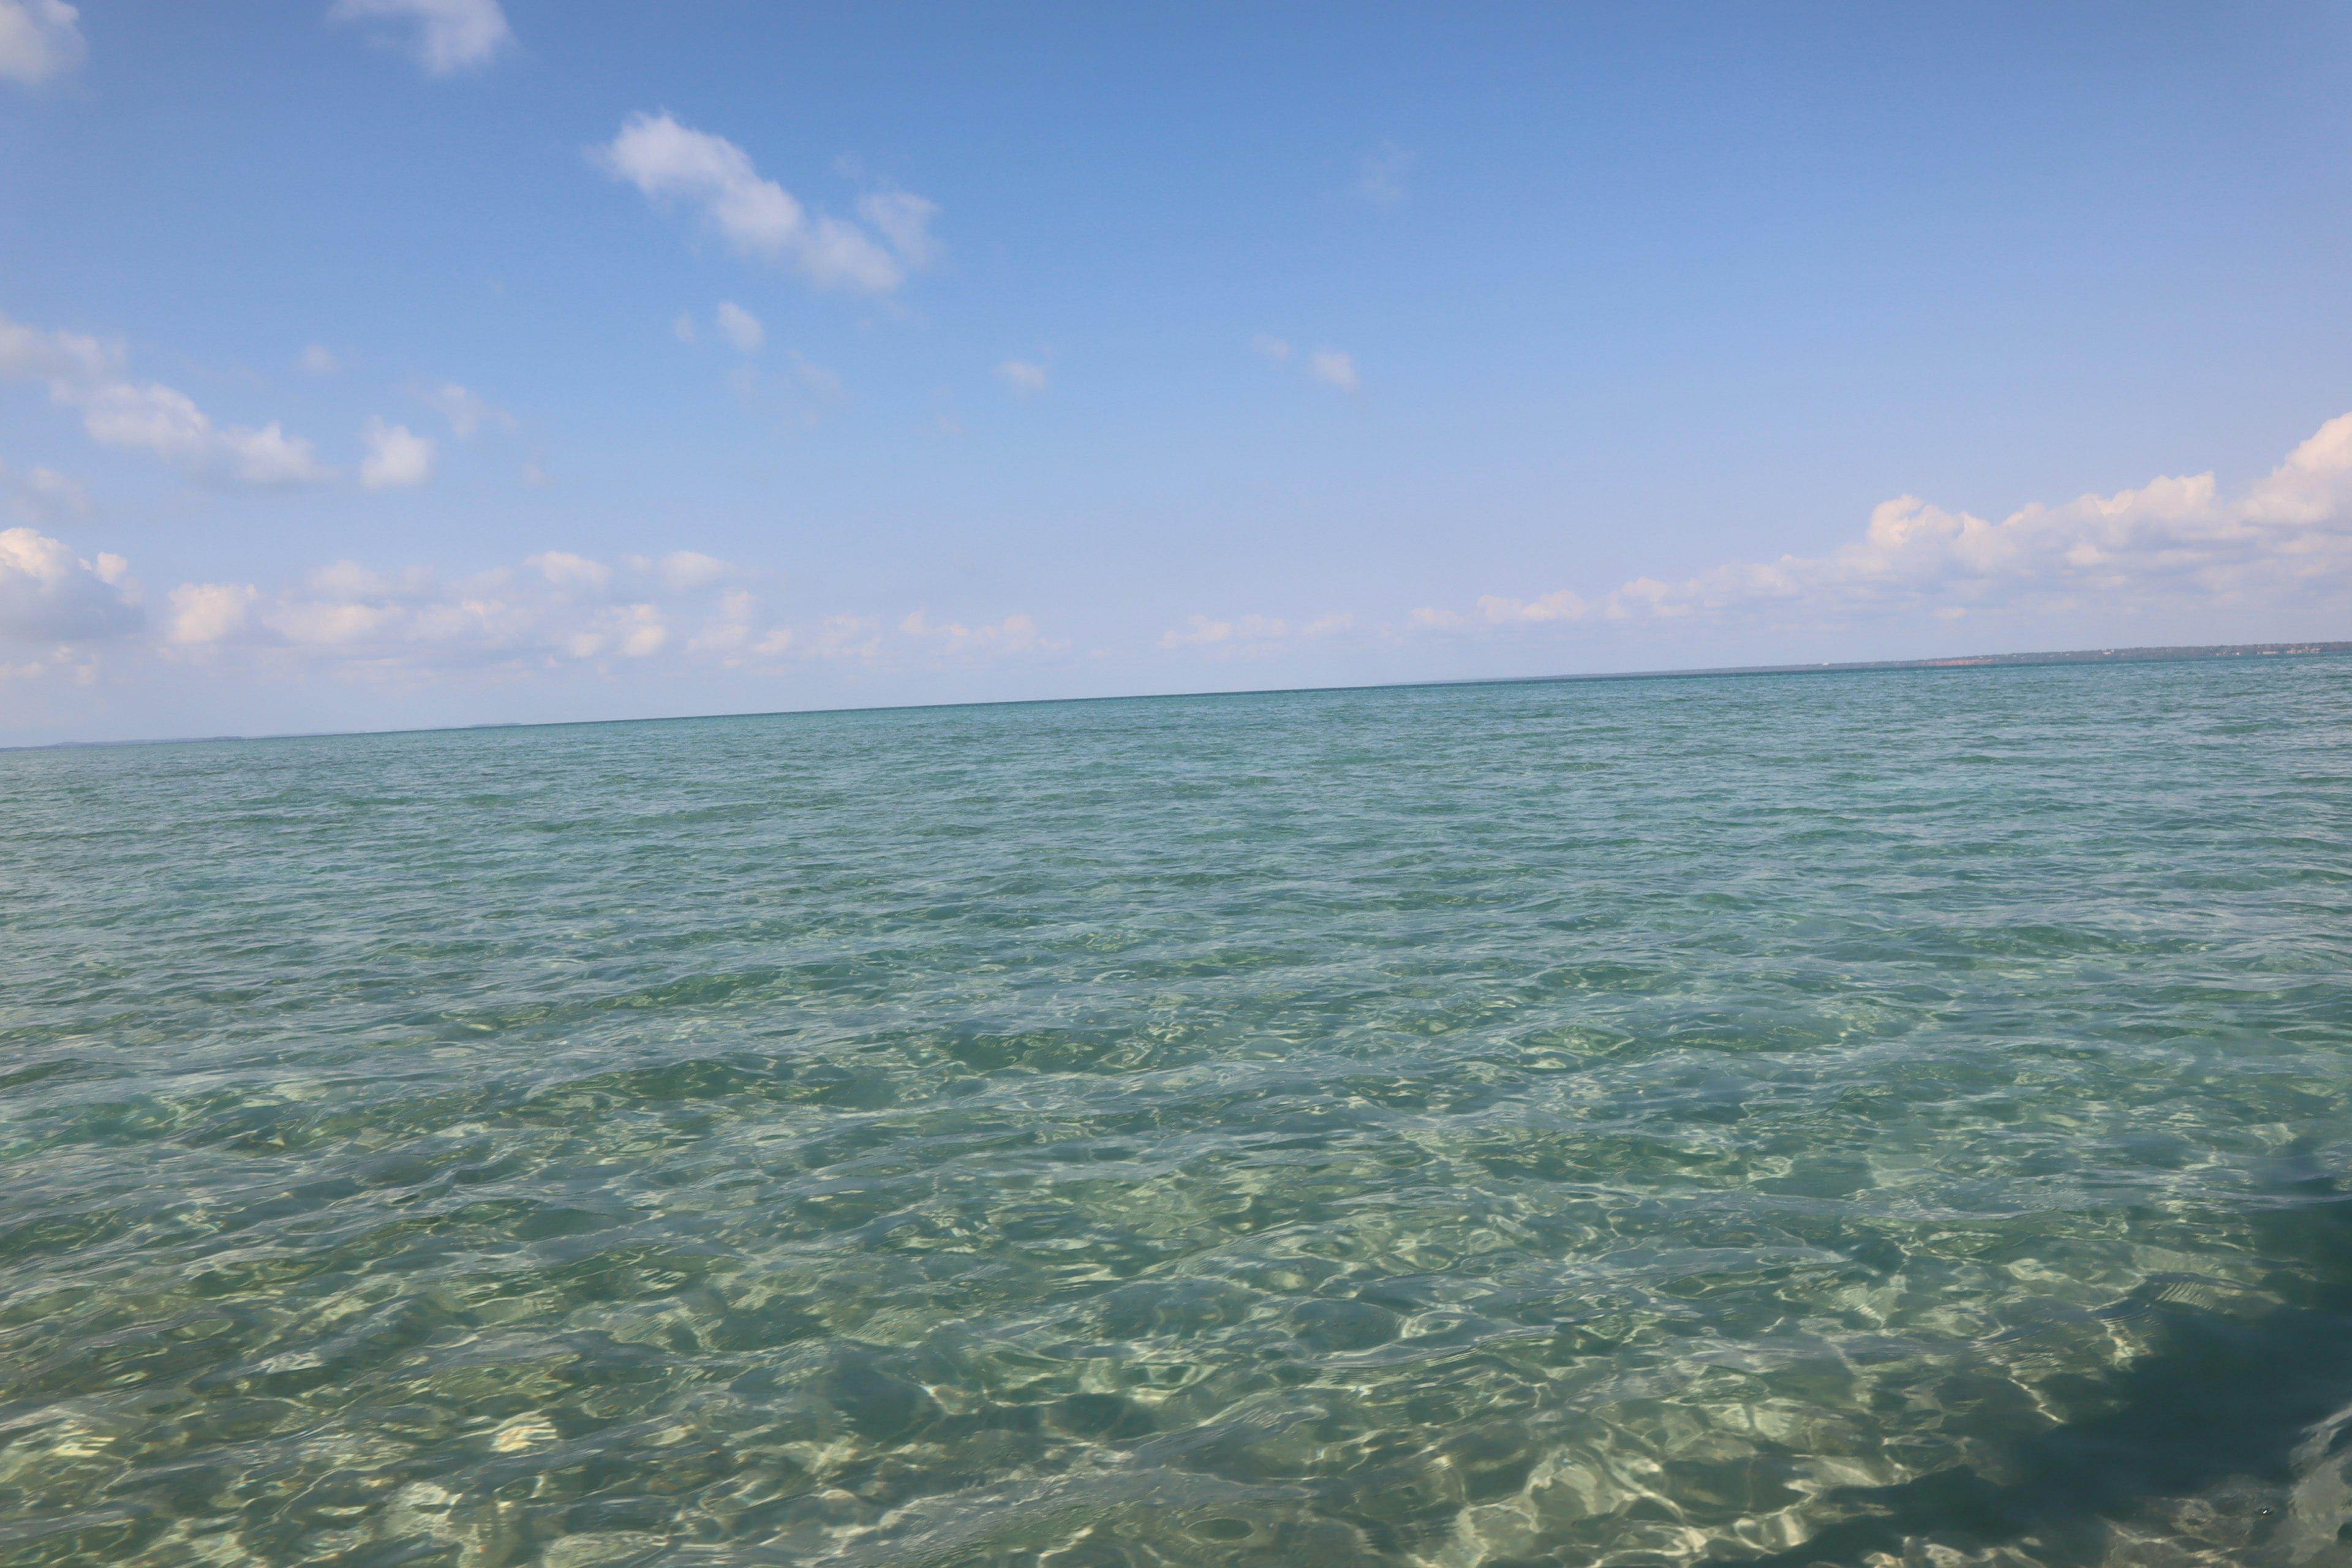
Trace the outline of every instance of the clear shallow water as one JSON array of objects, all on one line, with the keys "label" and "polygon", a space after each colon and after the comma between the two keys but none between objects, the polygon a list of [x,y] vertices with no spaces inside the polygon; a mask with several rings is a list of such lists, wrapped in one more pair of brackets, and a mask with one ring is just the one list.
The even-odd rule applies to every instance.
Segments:
[{"label": "clear shallow water", "polygon": [[0,1556],[12,1563],[1288,1565],[1776,1563],[2347,1563],[2352,1490],[2339,1425],[2352,1392],[2352,660],[2298,660],[1274,695],[0,754]]}]

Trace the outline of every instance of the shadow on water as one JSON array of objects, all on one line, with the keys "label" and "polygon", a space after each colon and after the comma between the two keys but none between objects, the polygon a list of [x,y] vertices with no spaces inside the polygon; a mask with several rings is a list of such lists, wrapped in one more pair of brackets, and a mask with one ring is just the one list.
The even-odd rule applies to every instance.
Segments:
[{"label": "shadow on water", "polygon": [[[2152,1520],[2158,1504],[2238,1486],[2263,1489],[2269,1503],[2316,1458],[2340,1454],[2352,1440],[2347,1408],[2352,1402],[2352,1195],[2316,1179],[2282,1189],[2255,1227],[2260,1255],[2274,1268],[2263,1286],[2281,1304],[2256,1317],[2241,1317],[2169,1300],[2154,1289],[2104,1315],[2130,1320],[2158,1348],[2086,1394],[2094,1413],[2000,1445],[1988,1467],[1958,1466],[1892,1487],[1837,1489],[1822,1500],[1854,1512],[1796,1548],[1767,1556],[1714,1559],[1746,1568],[1799,1568],[1857,1564],[1874,1552],[1902,1557],[1915,1544],[1972,1552],[2015,1545],[2051,1563],[2095,1563],[2107,1558],[2116,1526]],[[2256,1540],[2276,1531],[2278,1510],[2248,1500]],[[2323,1540],[2293,1553],[2299,1560],[2336,1542]]]}]

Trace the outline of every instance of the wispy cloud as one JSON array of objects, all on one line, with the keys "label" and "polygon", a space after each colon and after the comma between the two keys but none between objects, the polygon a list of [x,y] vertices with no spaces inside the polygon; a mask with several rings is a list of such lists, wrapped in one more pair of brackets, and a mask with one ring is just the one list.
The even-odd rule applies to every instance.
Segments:
[{"label": "wispy cloud", "polygon": [[454,432],[461,440],[469,440],[485,428],[495,424],[510,435],[518,428],[514,416],[459,384],[446,382],[439,387],[421,395],[421,401],[448,420]]},{"label": "wispy cloud", "polygon": [[1316,351],[1309,358],[1308,370],[1315,378],[1350,395],[1360,389],[1360,377],[1352,354],[1334,349],[1323,348]]},{"label": "wispy cloud", "polygon": [[30,521],[51,525],[84,521],[95,510],[87,489],[77,479],[50,468],[39,466],[19,472],[0,462],[0,491],[5,492],[12,510]]},{"label": "wispy cloud", "polygon": [[1414,154],[1390,142],[1384,142],[1378,151],[1360,161],[1354,194],[1378,208],[1392,207],[1404,200],[1409,194],[1402,181],[1417,161]]},{"label": "wispy cloud", "polygon": [[62,0],[0,0],[0,78],[35,86],[78,68],[87,58],[87,45],[78,26],[79,9]]},{"label": "wispy cloud", "polygon": [[259,428],[217,427],[187,395],[159,384],[135,381],[124,374],[121,346],[79,334],[30,328],[0,315],[0,378],[46,381],[53,402],[79,409],[87,434],[103,445],[147,451],[206,481],[267,486],[314,483],[332,478],[332,470],[316,461],[309,441],[288,436],[275,421]]},{"label": "wispy cloud", "polygon": [[746,354],[757,352],[765,342],[766,334],[763,325],[752,313],[731,301],[721,301],[716,311],[716,325],[720,334],[738,351]]},{"label": "wispy cloud", "polygon": [[1219,658],[1257,658],[1278,652],[1302,639],[1322,638],[1345,632],[1354,627],[1354,616],[1337,612],[1302,623],[1255,614],[1222,618],[1196,615],[1190,617],[1186,626],[1165,632],[1157,644],[1163,650],[1199,649]]},{"label": "wispy cloud", "polygon": [[432,76],[446,76],[485,66],[513,43],[514,37],[499,0],[336,0],[327,15],[332,22],[385,22],[397,25],[398,31],[387,37],[401,44]]},{"label": "wispy cloud", "polygon": [[728,139],[684,126],[668,113],[631,115],[612,142],[591,149],[592,158],[615,178],[633,184],[651,201],[680,201],[697,209],[706,226],[739,252],[793,268],[816,285],[888,294],[903,283],[908,268],[926,264],[937,255],[925,226],[937,209],[926,200],[903,194],[869,197],[860,207],[889,244],[879,243],[856,223],[810,212],[781,184],[760,175],[749,153]]},{"label": "wispy cloud", "polygon": [[1050,381],[1048,368],[1042,363],[1016,359],[1007,359],[997,367],[998,374],[1013,391],[1020,394],[1036,394],[1047,390]]}]

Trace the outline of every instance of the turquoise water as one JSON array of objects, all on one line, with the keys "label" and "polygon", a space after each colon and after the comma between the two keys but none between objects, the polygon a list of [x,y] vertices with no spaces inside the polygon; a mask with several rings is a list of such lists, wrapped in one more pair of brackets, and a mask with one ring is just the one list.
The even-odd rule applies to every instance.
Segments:
[{"label": "turquoise water", "polygon": [[2352,1058],[2352,660],[2310,659],[1374,690],[0,753],[0,1557],[12,1564],[990,1564],[2051,1563],[2351,1563]]}]

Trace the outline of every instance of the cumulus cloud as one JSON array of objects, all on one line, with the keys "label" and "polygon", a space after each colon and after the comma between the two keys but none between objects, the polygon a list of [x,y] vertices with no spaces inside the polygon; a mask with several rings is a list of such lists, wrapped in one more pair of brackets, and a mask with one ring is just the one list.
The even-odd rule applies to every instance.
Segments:
[{"label": "cumulus cloud", "polygon": [[1349,353],[1325,348],[1317,350],[1308,359],[1309,374],[1346,393],[1352,394],[1360,389],[1360,378],[1353,358]]},{"label": "cumulus cloud", "polygon": [[331,374],[341,370],[341,364],[338,356],[328,347],[321,343],[313,342],[307,347],[297,362],[299,368],[311,374]]},{"label": "cumulus cloud", "polygon": [[1878,617],[2070,614],[2089,610],[2168,611],[2232,608],[2253,611],[2352,604],[2352,413],[2329,421],[2268,474],[2233,495],[2222,493],[2213,474],[2157,478],[2144,487],[2051,505],[2034,502],[1996,521],[1902,495],[1874,508],[1862,534],[1827,555],[1729,563],[1685,581],[1634,577],[1591,605],[1567,589],[1527,599],[1493,595],[1480,599],[1475,617],[1434,607],[1415,612],[1414,621],[1427,627],[1598,620],[1720,619],[1761,614],[1795,615],[1822,623]]},{"label": "cumulus cloud", "polygon": [[435,445],[430,438],[417,437],[404,426],[388,424],[380,417],[371,416],[361,435],[367,452],[360,471],[362,483],[369,489],[403,488],[422,485],[430,479],[434,472]]},{"label": "cumulus cloud", "polygon": [[998,366],[998,374],[1014,392],[1024,394],[1034,394],[1046,390],[1049,384],[1049,372],[1045,364],[1009,358]]},{"label": "cumulus cloud", "polygon": [[1286,362],[1293,353],[1293,347],[1288,342],[1270,334],[1259,333],[1253,338],[1251,346],[1254,351],[1277,363]]},{"label": "cumulus cloud", "polygon": [[226,584],[185,584],[173,589],[169,596],[171,614],[167,634],[171,642],[186,647],[206,647],[222,641],[246,629],[250,608],[259,595],[253,586]]},{"label": "cumulus cloud", "polygon": [[755,669],[794,659],[900,664],[1042,655],[1060,650],[1028,616],[1014,615],[994,623],[935,622],[920,611],[897,621],[845,612],[796,626],[772,613],[762,595],[775,586],[773,577],[701,552],[680,549],[659,556],[629,555],[607,562],[563,550],[540,552],[518,563],[449,581],[425,568],[386,573],[347,561],[317,570],[275,594],[237,583],[192,582],[173,590],[160,645],[166,653],[404,679],[656,668],[680,661]]},{"label": "cumulus cloud", "polygon": [[739,352],[748,354],[757,352],[764,343],[766,335],[763,325],[751,312],[731,301],[722,301],[716,310],[716,323],[719,332]]},{"label": "cumulus cloud", "polygon": [[655,203],[677,201],[696,209],[707,226],[738,252],[793,268],[818,287],[840,287],[884,295],[900,287],[909,268],[927,264],[937,253],[925,227],[936,208],[927,201],[900,194],[869,197],[860,204],[862,214],[881,231],[886,246],[856,223],[808,211],[784,187],[759,174],[749,153],[730,140],[682,125],[667,112],[632,115],[612,142],[591,149],[592,158],[615,178],[631,183]]},{"label": "cumulus cloud", "polygon": [[511,435],[518,426],[512,415],[494,405],[479,395],[458,384],[448,383],[422,395],[422,401],[447,419],[458,438],[469,440],[488,425],[496,424]]},{"label": "cumulus cloud", "polygon": [[187,395],[158,384],[134,381],[124,374],[121,347],[79,334],[34,329],[0,315],[0,377],[46,381],[53,402],[80,409],[86,432],[100,444],[146,450],[203,480],[268,486],[318,482],[332,477],[332,471],[316,461],[308,440],[289,437],[276,422],[258,428],[216,426]]},{"label": "cumulus cloud", "polygon": [[87,47],[78,26],[79,10],[63,0],[0,0],[0,77],[27,85],[37,85],[79,68],[87,57]]},{"label": "cumulus cloud", "polygon": [[499,0],[336,0],[328,16],[335,22],[386,22],[397,25],[399,39],[430,75],[445,76],[486,65],[513,41],[513,35]]},{"label": "cumulus cloud", "polygon": [[128,578],[128,563],[121,556],[104,553],[84,560],[61,542],[26,526],[0,530],[0,638],[16,641],[82,641],[120,636],[134,630],[141,622],[136,592]]}]

